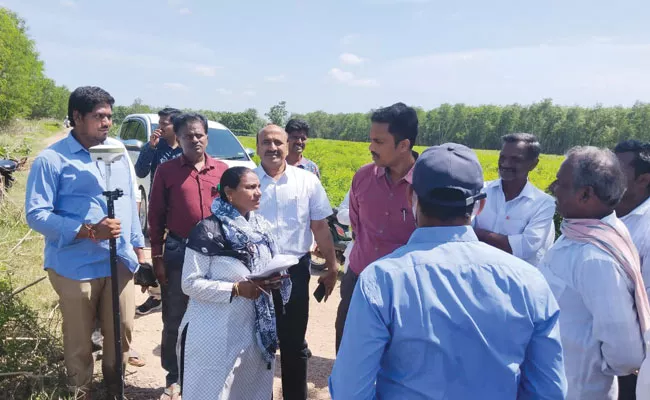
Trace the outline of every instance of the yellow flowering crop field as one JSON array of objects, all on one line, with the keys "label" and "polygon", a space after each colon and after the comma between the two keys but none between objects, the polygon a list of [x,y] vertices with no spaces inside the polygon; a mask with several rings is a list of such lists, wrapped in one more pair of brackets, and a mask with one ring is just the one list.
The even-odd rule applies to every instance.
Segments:
[{"label": "yellow flowering crop field", "polygon": [[[321,139],[309,139],[304,155],[315,162],[321,170],[322,182],[328,194],[331,204],[335,207],[339,205],[350,186],[354,173],[363,165],[372,162],[368,147],[369,143]],[[553,180],[564,157],[555,155],[542,155],[538,166],[529,176],[534,185],[545,191]],[[485,181],[498,178],[497,169],[499,152],[492,150],[476,150],[477,154],[484,171]],[[255,148],[255,137],[246,137],[240,136],[239,139],[245,147]],[[427,147],[417,145],[414,150],[420,153]],[[259,157],[255,156],[255,162],[259,165]]]}]

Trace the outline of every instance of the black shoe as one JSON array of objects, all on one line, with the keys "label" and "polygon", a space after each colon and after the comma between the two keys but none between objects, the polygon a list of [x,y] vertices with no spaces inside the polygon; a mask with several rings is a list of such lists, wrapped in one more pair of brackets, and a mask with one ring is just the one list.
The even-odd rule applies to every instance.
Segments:
[{"label": "black shoe", "polygon": [[162,309],[162,304],[161,300],[155,299],[154,297],[150,296],[145,302],[136,308],[136,314],[141,315],[145,315],[158,310]]}]

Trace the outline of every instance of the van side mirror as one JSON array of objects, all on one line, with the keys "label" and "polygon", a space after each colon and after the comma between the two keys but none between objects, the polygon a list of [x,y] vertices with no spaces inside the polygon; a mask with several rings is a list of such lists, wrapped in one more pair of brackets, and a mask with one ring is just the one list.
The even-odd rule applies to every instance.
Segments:
[{"label": "van side mirror", "polygon": [[139,151],[142,149],[143,145],[144,144],[140,141],[135,139],[131,139],[123,142],[125,146],[128,151]]},{"label": "van side mirror", "polygon": [[255,151],[253,149],[249,148],[245,148],[245,151],[247,155],[251,158],[253,158],[255,155]]}]

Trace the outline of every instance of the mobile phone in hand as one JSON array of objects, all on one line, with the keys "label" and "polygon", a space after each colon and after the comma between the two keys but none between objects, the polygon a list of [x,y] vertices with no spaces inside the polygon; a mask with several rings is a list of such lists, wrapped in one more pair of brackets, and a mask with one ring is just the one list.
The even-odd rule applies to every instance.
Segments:
[{"label": "mobile phone in hand", "polygon": [[326,289],[324,284],[322,283],[320,283],[313,294],[317,301],[320,303],[323,299],[326,293]]}]

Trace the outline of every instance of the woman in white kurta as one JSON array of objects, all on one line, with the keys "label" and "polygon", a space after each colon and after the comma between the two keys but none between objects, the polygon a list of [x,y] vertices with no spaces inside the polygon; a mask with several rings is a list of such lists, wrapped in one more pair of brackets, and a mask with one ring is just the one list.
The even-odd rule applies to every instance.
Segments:
[{"label": "woman in white kurta", "polygon": [[258,207],[261,194],[257,177],[249,168],[235,167],[224,172],[219,189],[220,196],[212,206],[213,215],[198,224],[188,238],[183,273],[182,289],[190,298],[182,324],[179,345],[182,397],[187,400],[229,399],[270,400],[272,393],[277,338],[272,298],[261,290],[269,293],[272,288],[280,289],[285,304],[290,295],[290,280],[277,278],[272,286],[246,281],[245,276],[262,269],[271,259],[275,251],[275,245],[268,233],[268,223],[252,211]]}]

